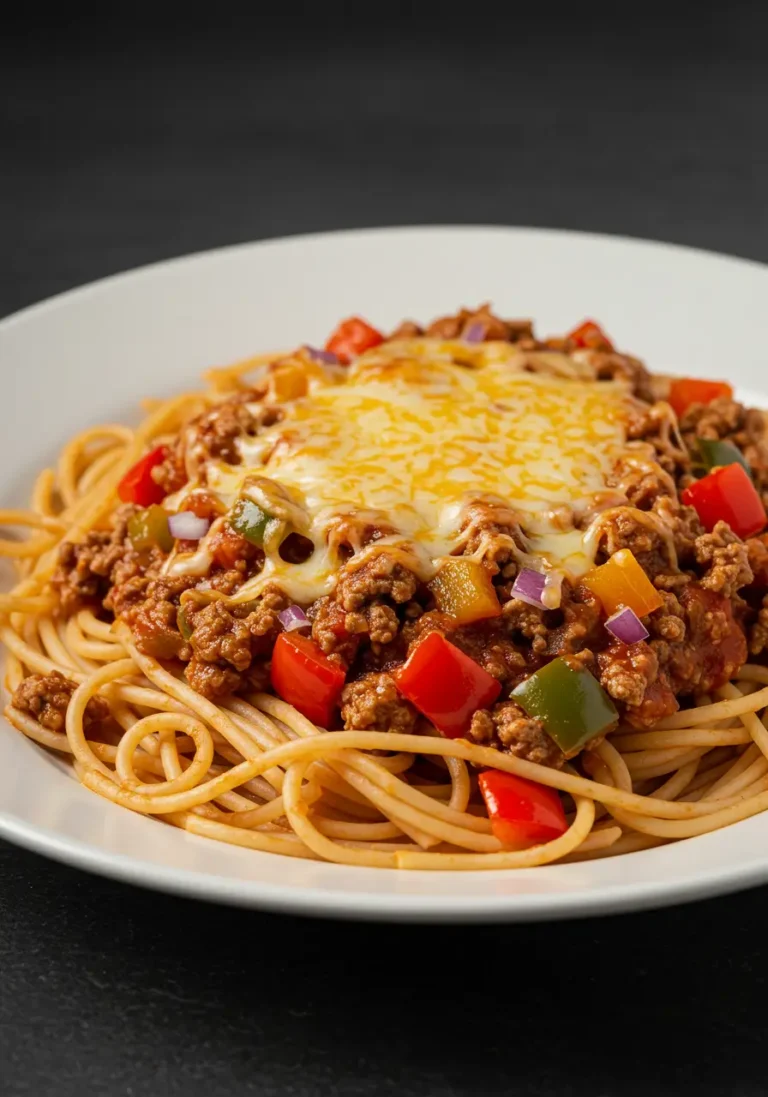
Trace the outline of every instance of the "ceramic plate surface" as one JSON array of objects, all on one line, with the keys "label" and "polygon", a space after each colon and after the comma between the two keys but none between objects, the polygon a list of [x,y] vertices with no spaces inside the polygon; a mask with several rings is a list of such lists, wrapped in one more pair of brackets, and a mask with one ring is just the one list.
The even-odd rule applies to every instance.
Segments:
[{"label": "ceramic plate surface", "polygon": [[[297,237],[200,254],[108,279],[29,309],[0,323],[0,366],[4,391],[0,470],[0,506],[24,504],[36,470],[51,462],[68,437],[89,424],[135,419],[139,398],[191,388],[205,367],[304,342],[319,344],[339,319],[358,312],[385,330],[404,317],[425,319],[490,300],[503,315],[535,318],[539,332],[564,332],[587,316],[599,319],[619,345],[644,358],[653,370],[732,380],[744,397],[758,402],[761,389],[768,393],[763,316],[768,294],[768,267],[698,251],[627,239],[511,228],[431,227],[364,231]],[[768,881],[768,814],[693,840],[612,859],[510,872],[438,873],[360,869],[262,854],[198,838],[121,809],[82,788],[57,760],[4,724],[0,726],[0,836],[49,856],[106,876],[203,899],[308,914],[395,920],[534,920],[638,909],[721,893]]]}]

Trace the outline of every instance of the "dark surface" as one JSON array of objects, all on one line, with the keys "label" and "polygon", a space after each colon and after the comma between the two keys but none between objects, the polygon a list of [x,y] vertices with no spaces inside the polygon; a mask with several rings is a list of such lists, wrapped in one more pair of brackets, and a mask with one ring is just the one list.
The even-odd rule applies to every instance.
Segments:
[{"label": "dark surface", "polygon": [[[283,26],[239,26],[231,8],[229,30],[170,28],[153,37],[122,27],[50,27],[36,39],[5,34],[0,51],[0,314],[120,269],[196,249],[270,235],[359,225],[454,221],[538,224],[647,235],[768,260],[768,74],[764,46],[768,20],[746,3],[678,22],[637,16],[632,24],[585,22],[582,7],[563,22],[548,8],[546,40],[534,17],[500,23],[474,6],[450,37],[405,13],[395,32],[395,6],[374,34],[347,24],[343,33],[317,15],[298,38],[289,12]],[[547,927],[427,928],[317,923],[197,905],[101,881],[0,844],[0,1094],[71,1095],[391,1094],[419,1097],[472,1094],[765,1094],[764,1059],[768,892],[764,890],[667,912]]]}]

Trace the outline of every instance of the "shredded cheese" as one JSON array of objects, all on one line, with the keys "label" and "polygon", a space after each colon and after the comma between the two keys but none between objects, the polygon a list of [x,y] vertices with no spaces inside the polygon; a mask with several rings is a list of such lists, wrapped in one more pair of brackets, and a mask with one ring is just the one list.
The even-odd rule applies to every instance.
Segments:
[{"label": "shredded cheese", "polygon": [[464,510],[471,501],[484,500],[513,508],[527,553],[540,556],[547,566],[575,578],[591,567],[594,549],[571,518],[597,504],[623,445],[630,398],[624,383],[585,380],[584,365],[561,353],[526,353],[506,343],[467,344],[420,339],[384,344],[362,356],[343,376],[329,375],[327,384],[314,384],[309,394],[284,405],[283,420],[240,444],[242,464],[234,467],[212,462],[206,469],[208,484],[227,504],[257,482],[259,496],[268,505],[271,480],[276,500],[289,501],[294,525],[317,546],[307,563],[290,565],[270,550],[263,571],[238,591],[237,600],[252,598],[267,582],[278,582],[294,600],[307,602],[331,591],[341,560],[329,544],[330,531],[340,514],[381,525],[385,537],[377,545],[400,543],[423,578],[431,577],[439,560],[458,547]]}]

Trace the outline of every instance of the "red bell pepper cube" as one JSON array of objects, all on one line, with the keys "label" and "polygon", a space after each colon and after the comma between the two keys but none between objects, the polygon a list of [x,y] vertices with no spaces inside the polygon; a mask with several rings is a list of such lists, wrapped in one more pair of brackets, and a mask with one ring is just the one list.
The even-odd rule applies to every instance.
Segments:
[{"label": "red bell pepper cube", "polygon": [[458,738],[465,734],[475,711],[493,704],[501,692],[501,684],[468,656],[437,632],[431,632],[414,647],[405,663],[392,675],[401,693],[447,737]]},{"label": "red bell pepper cube", "polygon": [[681,498],[683,503],[695,508],[703,525],[711,531],[719,520],[725,521],[737,535],[743,539],[760,532],[768,521],[762,500],[748,474],[741,464],[731,464],[714,470],[682,491]]},{"label": "red bell pepper cube", "polygon": [[731,385],[725,382],[690,378],[676,378],[671,384],[668,401],[679,418],[694,404],[709,404],[715,399],[723,397],[732,398],[733,394],[733,389]]},{"label": "red bell pepper cube", "polygon": [[501,771],[489,769],[479,775],[478,784],[486,804],[494,835],[506,846],[513,848],[524,848],[556,839],[566,832],[568,826],[561,800],[556,790],[532,781]]},{"label": "red bell pepper cube", "polygon": [[126,473],[119,483],[117,490],[119,498],[125,503],[133,503],[145,508],[154,504],[158,504],[165,498],[166,492],[152,477],[152,470],[163,462],[167,453],[167,448],[163,446],[158,446],[143,457]]},{"label": "red bell pepper cube", "polygon": [[293,633],[281,633],[278,637],[272,654],[271,671],[271,683],[276,693],[315,724],[327,729],[331,725],[340,694],[345,682],[345,673],[339,665],[327,658],[316,643],[307,637]]},{"label": "red bell pepper cube", "polygon": [[613,344],[598,324],[591,320],[587,320],[568,334],[567,338],[579,348],[614,351]]},{"label": "red bell pepper cube", "polygon": [[384,338],[381,333],[359,317],[353,317],[341,323],[329,338],[326,344],[326,350],[336,355],[340,362],[347,364],[367,350],[383,342]]}]

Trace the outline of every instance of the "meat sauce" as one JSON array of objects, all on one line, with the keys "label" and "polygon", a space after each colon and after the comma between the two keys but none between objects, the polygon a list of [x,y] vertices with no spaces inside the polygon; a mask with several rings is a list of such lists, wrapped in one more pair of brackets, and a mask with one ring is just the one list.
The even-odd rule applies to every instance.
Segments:
[{"label": "meat sauce", "polygon": [[[687,698],[714,690],[728,681],[751,654],[760,655],[768,643],[768,550],[764,539],[738,540],[727,527],[705,532],[693,510],[680,506],[677,491],[691,480],[696,438],[700,433],[733,441],[750,463],[757,486],[768,497],[768,447],[764,417],[727,400],[685,414],[681,423],[684,447],[653,395],[663,387],[636,360],[603,348],[592,355],[598,376],[623,378],[634,395],[637,415],[628,432],[633,443],[643,444],[644,462],[618,463],[608,489],[622,492],[631,503],[606,512],[597,562],[624,547],[633,551],[665,602],[648,617],[649,639],[626,646],[606,633],[598,601],[577,581],[564,581],[559,609],[549,610],[518,601],[512,588],[519,566],[519,533],[512,515],[500,506],[475,503],[463,551],[472,554],[480,545],[503,613],[493,620],[461,627],[438,611],[427,582],[384,544],[362,567],[353,557],[339,569],[332,591],[305,605],[315,643],[347,673],[340,705],[341,721],[347,728],[412,731],[419,715],[397,689],[392,675],[414,644],[429,631],[439,631],[502,684],[502,697],[494,707],[476,712],[467,734],[472,741],[549,765],[562,765],[563,757],[538,720],[529,719],[508,695],[513,688],[555,656],[573,657],[599,680],[627,723],[645,729],[676,710]],[[118,512],[111,532],[91,532],[80,545],[63,545],[53,584],[64,617],[87,606],[106,620],[118,615],[129,625],[140,649],[160,660],[183,665],[189,683],[204,696],[217,701],[233,692],[266,688],[271,650],[281,629],[277,614],[292,602],[278,583],[265,585],[254,599],[238,605],[226,601],[264,568],[264,551],[231,528],[215,494],[204,489],[187,497],[186,508],[215,523],[207,545],[213,562],[204,577],[164,575],[165,555],[158,550],[137,554],[127,533],[127,511]],[[190,465],[218,459],[239,460],[238,440],[280,420],[280,408],[254,409],[266,392],[263,387],[233,396],[186,427],[155,477],[169,493],[183,488]],[[538,341],[528,321],[502,321],[485,308],[437,320],[425,334],[455,339],[471,323],[483,324],[485,339],[505,340],[531,350],[573,351],[567,340]],[[25,704],[57,725],[61,682],[28,688]],[[290,551],[288,562],[300,567],[314,546],[302,536]],[[423,330],[409,321],[394,334],[399,338],[420,336]],[[387,528],[370,525],[386,543]]]}]

